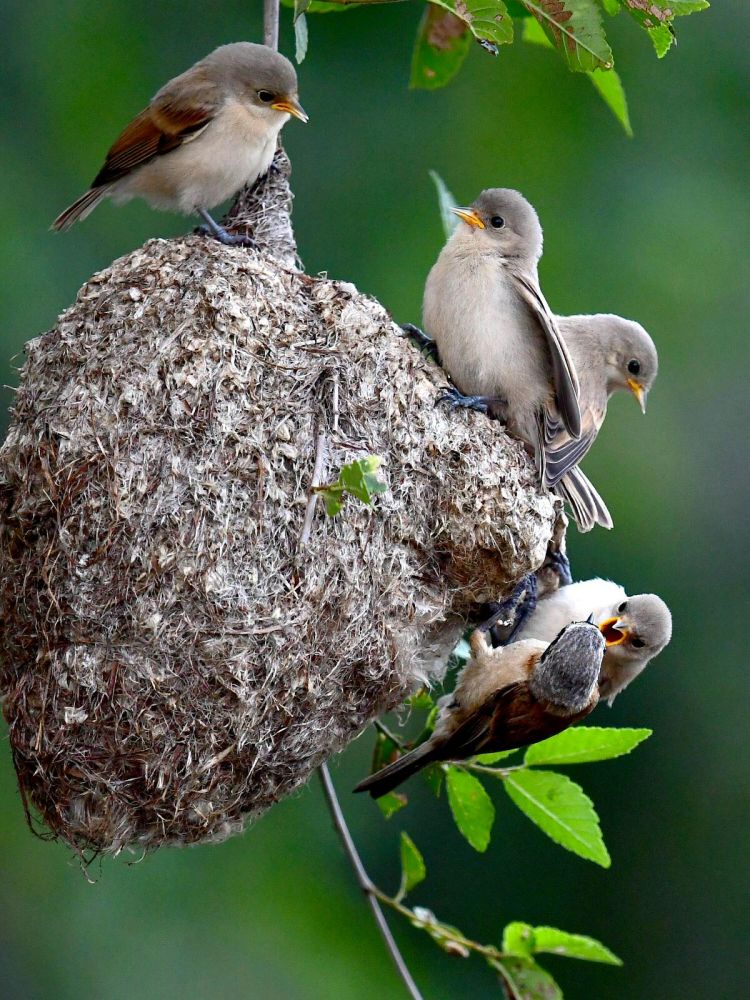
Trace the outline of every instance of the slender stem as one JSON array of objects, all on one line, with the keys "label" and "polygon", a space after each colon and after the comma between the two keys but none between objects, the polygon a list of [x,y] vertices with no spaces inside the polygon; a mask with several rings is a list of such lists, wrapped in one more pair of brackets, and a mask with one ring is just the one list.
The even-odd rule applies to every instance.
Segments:
[{"label": "slender stem", "polygon": [[365,869],[345,820],[327,765],[324,763],[318,768],[325,797],[335,826],[360,887],[364,893],[372,910],[376,923],[398,972],[412,1000],[424,1000],[414,981],[393,937],[378,899],[389,900],[372,882]]},{"label": "slender stem", "polygon": [[264,0],[264,44],[274,50],[278,50],[279,27],[279,0]]}]

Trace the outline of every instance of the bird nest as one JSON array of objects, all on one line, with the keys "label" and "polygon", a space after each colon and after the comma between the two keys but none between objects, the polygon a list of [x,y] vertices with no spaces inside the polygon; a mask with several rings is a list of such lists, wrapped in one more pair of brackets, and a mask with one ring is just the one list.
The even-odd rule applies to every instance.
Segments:
[{"label": "bird nest", "polygon": [[[309,277],[297,269],[289,237],[249,252],[194,235],[172,241],[154,240],[92,277],[52,330],[30,342],[6,442],[0,452],[0,690],[22,796],[53,833],[81,850],[107,851],[221,839],[305,781],[315,767],[354,738],[374,717],[398,704],[435,666],[440,635],[468,618],[478,603],[495,599],[542,562],[555,518],[555,500],[537,486],[532,464],[521,447],[476,413],[452,413],[435,404],[445,377],[403,337],[382,306],[347,283]],[[350,497],[335,518],[314,502],[313,486],[335,478],[345,462],[379,454],[388,490],[370,507]],[[284,172],[277,170],[253,210],[285,227]]]}]

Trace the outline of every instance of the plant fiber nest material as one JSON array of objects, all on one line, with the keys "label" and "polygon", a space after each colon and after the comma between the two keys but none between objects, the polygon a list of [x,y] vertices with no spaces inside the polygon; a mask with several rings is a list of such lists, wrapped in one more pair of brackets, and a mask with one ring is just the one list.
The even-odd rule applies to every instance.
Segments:
[{"label": "plant fiber nest material", "polygon": [[[542,562],[555,518],[555,500],[537,485],[532,463],[521,447],[484,417],[435,405],[446,378],[401,333],[381,306],[348,284],[308,277],[293,266],[294,256],[222,246],[198,235],[172,241],[154,240],[90,279],[54,329],[29,343],[8,437],[0,453],[0,691],[22,795],[52,833],[85,852],[221,839],[304,782],[317,765],[351,741],[375,716],[400,703],[434,667],[425,650],[447,621],[465,621],[478,602],[495,599]],[[309,519],[313,484],[334,480],[343,464],[369,454],[381,455],[388,489],[371,508],[350,497],[334,519],[319,501]]]}]

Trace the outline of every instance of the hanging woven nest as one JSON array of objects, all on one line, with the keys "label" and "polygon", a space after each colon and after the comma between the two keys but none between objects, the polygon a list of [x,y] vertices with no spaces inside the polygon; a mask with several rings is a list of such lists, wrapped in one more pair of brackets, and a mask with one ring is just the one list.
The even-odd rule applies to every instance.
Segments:
[{"label": "hanging woven nest", "polygon": [[[0,691],[22,795],[50,831],[81,850],[104,851],[221,839],[307,780],[312,770],[438,668],[457,630],[480,602],[495,599],[542,562],[555,518],[555,500],[539,489],[531,462],[521,447],[480,415],[435,406],[446,379],[402,334],[382,306],[347,283],[309,277],[298,266],[289,216],[288,162],[280,151],[271,172],[233,211],[231,226],[253,230],[260,249],[228,248],[198,235],[149,242],[89,280],[54,329],[30,342],[7,438],[0,454]],[[388,489],[371,508],[350,497],[334,519],[314,500],[313,485],[333,479],[344,464],[370,454],[381,455]]]}]

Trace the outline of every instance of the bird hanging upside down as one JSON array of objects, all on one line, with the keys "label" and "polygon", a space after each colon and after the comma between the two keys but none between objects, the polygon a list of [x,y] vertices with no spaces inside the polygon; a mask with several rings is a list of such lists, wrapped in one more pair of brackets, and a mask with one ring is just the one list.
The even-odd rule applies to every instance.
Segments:
[{"label": "bird hanging upside down", "polygon": [[603,633],[589,621],[567,625],[551,643],[529,640],[494,649],[488,644],[484,633],[477,628],[470,638],[471,658],[461,672],[455,690],[441,700],[441,710],[433,733],[427,741],[360,783],[354,791],[368,791],[375,798],[383,795],[432,762],[467,759],[478,754],[527,746],[557,734],[593,711],[599,700],[598,682],[605,646]]}]

